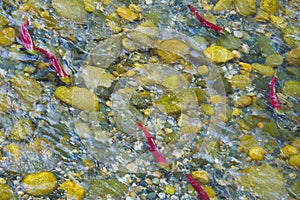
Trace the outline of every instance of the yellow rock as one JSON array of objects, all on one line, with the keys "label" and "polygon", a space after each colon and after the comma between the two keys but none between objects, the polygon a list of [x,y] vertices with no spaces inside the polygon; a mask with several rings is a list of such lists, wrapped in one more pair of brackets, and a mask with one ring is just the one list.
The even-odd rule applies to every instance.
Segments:
[{"label": "yellow rock", "polygon": [[262,10],[258,10],[256,17],[255,15],[255,20],[258,22],[267,22],[269,19],[269,14],[266,12]]},{"label": "yellow rock", "polygon": [[287,157],[291,157],[290,156],[298,154],[298,152],[297,148],[291,145],[287,145],[281,149],[282,154]]},{"label": "yellow rock", "polygon": [[0,199],[3,200],[10,200],[15,199],[14,196],[14,194],[12,188],[10,187],[5,183],[0,183]]},{"label": "yellow rock", "polygon": [[258,161],[263,159],[266,153],[266,152],[262,147],[258,146],[255,146],[251,147],[248,153],[248,154],[252,160],[256,160]]},{"label": "yellow rock", "polygon": [[4,46],[11,45],[15,40],[15,31],[14,29],[9,27],[10,28],[7,28],[3,29],[0,33],[0,45],[6,45]]},{"label": "yellow rock", "polygon": [[60,188],[66,191],[67,195],[67,199],[78,200],[82,200],[84,198],[84,194],[85,192],[83,187],[75,182],[69,181],[67,181],[63,183],[62,184]]},{"label": "yellow rock", "polygon": [[209,98],[209,99],[212,104],[216,104],[221,103],[223,102],[223,98],[219,95],[214,95],[210,97]]},{"label": "yellow rock", "polygon": [[20,144],[16,143],[12,143],[5,146],[5,151],[7,151],[9,155],[13,158],[15,164],[18,164],[19,159],[21,155],[21,148]]},{"label": "yellow rock", "polygon": [[242,113],[241,109],[235,108],[233,108],[233,110],[232,115],[235,116],[240,116]]},{"label": "yellow rock", "polygon": [[168,63],[172,63],[176,62],[176,61],[189,53],[189,47],[183,42],[179,40],[173,39],[167,39],[169,40],[164,40],[158,43],[157,46],[157,51],[158,55]]},{"label": "yellow rock", "polygon": [[240,89],[244,89],[245,88],[251,84],[251,82],[250,78],[244,75],[236,75],[232,77],[231,82],[232,87]]},{"label": "yellow rock", "polygon": [[292,155],[289,160],[289,164],[292,166],[296,167],[296,168],[300,169],[300,154],[296,154],[298,155]]},{"label": "yellow rock", "polygon": [[279,7],[279,3],[278,0],[262,0],[260,4],[261,8],[265,11],[270,14],[274,14],[278,11]]},{"label": "yellow rock", "polygon": [[213,10],[217,12],[224,11],[230,11],[232,6],[232,0],[219,0],[214,7]]},{"label": "yellow rock", "polygon": [[246,95],[245,96],[241,96],[238,100],[234,101],[233,104],[235,107],[242,108],[247,106],[251,104],[252,104],[252,98],[250,96]]},{"label": "yellow rock", "polygon": [[250,148],[256,144],[257,142],[254,137],[253,135],[245,135],[239,140],[241,141],[240,145],[238,149],[239,149],[239,151],[246,153],[248,152]]},{"label": "yellow rock", "polygon": [[215,198],[216,196],[216,191],[215,193],[214,189],[209,186],[203,186],[204,191],[205,191],[210,198]]},{"label": "yellow rock", "polygon": [[94,1],[90,0],[83,0],[84,9],[88,12],[94,12],[94,8],[95,10],[94,5]]},{"label": "yellow rock", "polygon": [[198,181],[202,184],[208,184],[210,182],[210,178],[208,173],[206,171],[202,170],[197,170],[199,171],[194,171],[191,173],[192,177]]},{"label": "yellow rock", "polygon": [[251,129],[251,127],[250,127],[246,124],[244,120],[238,119],[236,119],[236,121],[238,124],[240,128],[240,129],[250,131]]},{"label": "yellow rock", "polygon": [[257,71],[259,73],[266,76],[273,76],[275,73],[274,69],[270,66],[260,65],[262,64],[257,63],[253,63],[252,65],[253,69]]},{"label": "yellow rock", "polygon": [[27,193],[34,196],[41,196],[50,194],[56,189],[57,185],[57,181],[56,177],[53,173],[49,172],[39,172],[41,173],[36,173],[28,175],[23,179],[22,183],[26,193]]},{"label": "yellow rock", "polygon": [[131,22],[137,20],[138,18],[138,14],[137,14],[133,12],[128,8],[124,7],[118,7],[116,10],[117,14],[124,19]]},{"label": "yellow rock", "polygon": [[271,14],[270,19],[271,23],[277,27],[278,29],[282,29],[286,28],[288,24],[286,20],[283,18],[278,16],[272,15]]},{"label": "yellow rock", "polygon": [[256,1],[254,0],[234,0],[234,3],[235,9],[240,15],[244,16],[248,16],[254,14],[255,14],[256,10]]},{"label": "yellow rock", "polygon": [[207,48],[206,48],[204,52],[205,56],[212,60],[213,62],[218,63],[224,63],[229,61],[233,59],[234,59],[234,54],[230,51],[223,47],[219,46],[212,46]]},{"label": "yellow rock", "polygon": [[251,64],[242,62],[237,63],[240,65],[241,69],[245,70],[246,71],[251,72],[252,71],[252,67]]},{"label": "yellow rock", "polygon": [[94,93],[87,89],[74,86],[69,87],[63,86],[59,86],[56,90],[54,94],[56,98],[57,98],[68,105],[72,106],[79,109],[88,111],[92,112],[95,111],[99,111],[100,107],[100,104],[97,97]]},{"label": "yellow rock", "polygon": [[199,67],[198,70],[198,74],[203,76],[208,75],[209,71],[208,67],[205,65],[203,65]]}]

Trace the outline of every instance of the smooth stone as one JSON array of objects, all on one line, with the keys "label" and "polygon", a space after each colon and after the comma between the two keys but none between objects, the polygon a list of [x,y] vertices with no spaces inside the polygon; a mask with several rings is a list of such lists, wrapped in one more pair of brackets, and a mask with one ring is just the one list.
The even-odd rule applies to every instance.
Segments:
[{"label": "smooth stone", "polygon": [[0,14],[0,27],[3,27],[9,24],[9,20],[7,19],[6,18],[3,14]]},{"label": "smooth stone", "polygon": [[168,63],[173,63],[189,53],[190,51],[189,47],[183,42],[179,40],[173,39],[167,39],[169,40],[164,40],[158,43],[157,48],[157,52],[160,57]]},{"label": "smooth stone", "polygon": [[234,0],[234,3],[235,9],[240,15],[244,16],[248,16],[256,13],[256,1],[254,0]]},{"label": "smooth stone", "polygon": [[234,36],[238,38],[242,38],[243,37],[243,33],[240,31],[233,31]]},{"label": "smooth stone", "polygon": [[193,178],[194,178],[202,184],[208,184],[210,181],[210,177],[208,173],[206,171],[202,170],[196,170],[198,171],[193,171],[191,174]]},{"label": "smooth stone", "polygon": [[290,156],[298,154],[298,149],[295,147],[291,145],[286,145],[281,149],[281,154],[282,152],[283,156],[288,157],[290,157]]},{"label": "smooth stone", "polygon": [[241,96],[240,98],[233,102],[233,105],[238,108],[242,108],[250,105],[251,103],[252,105],[252,98],[250,96],[246,95],[245,96]]},{"label": "smooth stone", "polygon": [[300,169],[300,155],[298,154],[296,155],[294,155],[290,157],[289,162],[290,165],[295,167],[299,169]]},{"label": "smooth stone", "polygon": [[250,78],[244,75],[236,75],[232,77],[231,82],[232,87],[240,89],[244,89],[251,84],[251,80],[249,79]]},{"label": "smooth stone", "polygon": [[136,31],[143,33],[147,35],[152,38],[157,38],[160,32],[159,28],[153,23],[148,21],[144,21],[146,22],[143,22],[136,27],[135,30]]},{"label": "smooth stone", "polygon": [[112,85],[113,81],[116,79],[112,74],[108,72],[104,69],[87,65],[81,68],[81,74],[85,84],[89,88],[93,91],[99,86],[103,87],[108,88]]},{"label": "smooth stone", "polygon": [[99,111],[100,107],[100,104],[97,97],[94,93],[87,89],[74,86],[69,87],[63,86],[59,86],[56,90],[54,94],[56,98],[70,106],[77,108],[81,110],[85,110],[90,112]]},{"label": "smooth stone", "polygon": [[153,39],[147,34],[137,31],[133,31],[126,34],[127,39],[128,38],[132,41],[134,42],[135,46],[139,48],[139,49],[150,48],[154,48],[155,46],[155,40]]},{"label": "smooth stone", "polygon": [[265,61],[265,65],[269,66],[276,67],[280,66],[283,62],[283,57],[279,54],[272,54],[267,56]]},{"label": "smooth stone", "polygon": [[286,53],[285,59],[288,63],[289,65],[293,66],[300,67],[300,47],[296,47],[298,48],[293,49],[290,51]]},{"label": "smooth stone", "polygon": [[171,185],[166,185],[164,189],[164,191],[166,194],[173,195],[175,192],[175,188]]},{"label": "smooth stone", "polygon": [[133,22],[133,21],[137,20],[139,16],[137,16],[139,15],[133,12],[128,8],[124,7],[118,7],[116,10],[117,14],[122,18],[127,21]]},{"label": "smooth stone", "polygon": [[232,8],[232,0],[219,0],[215,5],[213,9],[213,11],[217,12],[226,11],[230,11]]},{"label": "smooth stone", "polygon": [[171,74],[170,76],[165,79],[162,83],[162,85],[172,91],[174,91],[180,88],[183,88],[188,86],[189,84],[188,80],[184,78],[184,77],[177,74]]},{"label": "smooth stone", "polygon": [[168,115],[173,116],[177,116],[181,114],[181,109],[178,105],[179,102],[177,97],[173,94],[166,94],[157,100],[156,105],[161,112],[165,112]]},{"label": "smooth stone", "polygon": [[275,74],[275,70],[270,66],[260,65],[262,64],[257,63],[253,63],[252,66],[252,68],[258,72],[259,73],[266,76],[273,76]]},{"label": "smooth stone", "polygon": [[52,5],[55,10],[59,16],[72,20],[76,21],[78,23],[84,23],[87,19],[87,13],[84,9],[84,8],[83,4],[81,0],[52,0]]},{"label": "smooth stone", "polygon": [[95,6],[94,1],[90,0],[83,0],[84,10],[86,10],[88,12],[94,12],[95,8]]},{"label": "smooth stone", "polygon": [[99,42],[99,44],[93,49],[92,49],[88,59],[90,63],[90,65],[99,67],[103,68],[107,68],[120,56],[122,52],[121,37],[122,36],[118,35],[104,40]]},{"label": "smooth stone", "polygon": [[28,175],[23,179],[22,184],[24,188],[26,193],[35,196],[41,196],[50,194],[56,189],[57,185],[57,179],[55,175],[51,172],[38,172],[40,173],[36,173]]},{"label": "smooth stone", "polygon": [[289,26],[284,29],[280,30],[282,31],[282,35],[283,39],[290,47],[291,48],[296,48],[300,46],[300,26]]},{"label": "smooth stone", "polygon": [[279,16],[271,15],[270,18],[270,22],[279,29],[283,29],[287,27],[288,25],[287,20],[286,22],[285,18]]},{"label": "smooth stone", "polygon": [[255,15],[255,20],[258,22],[267,22],[269,20],[270,16],[268,13],[263,10],[259,9],[257,12],[256,17]]},{"label": "smooth stone", "polygon": [[[232,35],[224,35],[226,36],[221,36],[217,38],[216,43],[219,46],[221,46],[229,50],[235,50],[240,48],[242,44],[242,40]],[[241,31],[240,33],[242,33]]]},{"label": "smooth stone", "polygon": [[274,14],[273,15],[279,10],[279,4],[278,0],[262,0],[260,3],[261,8],[265,11],[270,14]]},{"label": "smooth stone", "polygon": [[292,96],[292,97],[300,99],[300,82],[292,80],[288,81],[286,81],[284,85],[282,90],[284,94]]},{"label": "smooth stone", "polygon": [[68,200],[69,199],[82,200],[84,197],[85,191],[83,187],[77,183],[72,181],[67,181],[63,183],[62,183],[60,187],[62,189],[66,191],[67,193]]},{"label": "smooth stone", "polygon": [[15,42],[15,31],[14,29],[9,27],[10,28],[6,28],[2,30],[1,29],[0,36],[0,45],[6,46],[10,45]]},{"label": "smooth stone", "polygon": [[1,183],[0,186],[0,199],[3,200],[10,200],[14,199],[14,194],[12,188],[10,187],[5,183]]},{"label": "smooth stone", "polygon": [[220,46],[212,46],[207,48],[206,48],[204,52],[204,55],[213,61],[213,62],[218,63],[224,63],[229,61],[233,59],[234,59],[234,54],[232,52],[225,48]]},{"label": "smooth stone", "polygon": [[262,147],[258,146],[255,146],[251,147],[248,153],[249,157],[253,160],[257,160],[258,161],[263,159],[266,153],[266,152]]},{"label": "smooth stone", "polygon": [[25,140],[30,139],[31,136],[33,136],[34,128],[32,121],[24,118],[22,118],[15,122],[15,123],[12,128],[11,132],[10,133],[10,137],[15,140]]}]

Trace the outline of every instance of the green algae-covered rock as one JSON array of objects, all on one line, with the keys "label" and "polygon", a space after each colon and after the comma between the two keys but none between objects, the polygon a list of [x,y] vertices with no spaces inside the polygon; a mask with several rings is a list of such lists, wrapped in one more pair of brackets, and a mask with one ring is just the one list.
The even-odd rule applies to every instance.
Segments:
[{"label": "green algae-covered rock", "polygon": [[209,104],[202,104],[200,108],[200,110],[206,114],[206,115],[211,116],[214,114],[214,110],[212,106]]},{"label": "green algae-covered rock", "polygon": [[126,36],[128,38],[133,42],[134,42],[135,46],[140,49],[149,48],[153,48],[155,45],[155,40],[151,38],[152,37],[147,34],[148,33],[144,33],[139,31],[134,31],[127,33]]},{"label": "green algae-covered rock", "polygon": [[262,0],[260,4],[261,8],[265,11],[270,14],[275,14],[279,9],[279,4],[278,0]]},{"label": "green algae-covered rock", "polygon": [[292,166],[297,168],[300,169],[300,155],[298,154],[296,155],[292,155],[289,160],[289,164]]},{"label": "green algae-covered rock", "polygon": [[7,112],[10,108],[10,98],[5,94],[0,94],[0,112]]},{"label": "green algae-covered rock", "polygon": [[281,135],[279,130],[275,122],[271,122],[264,124],[262,131],[265,133],[266,133],[272,136],[272,137],[279,138],[281,137]]},{"label": "green algae-covered rock", "polygon": [[254,46],[254,50],[258,51],[256,52],[261,52],[267,55],[275,54],[277,53],[274,46],[272,44],[272,40],[268,37],[265,35],[261,35],[263,34],[259,35],[256,39],[255,45]]},{"label": "green algae-covered rock", "polygon": [[252,66],[252,68],[258,72],[259,73],[266,76],[273,76],[275,73],[274,69],[270,66],[260,65],[262,64],[257,63],[253,63]]},{"label": "green algae-covered rock", "polygon": [[287,28],[283,29],[282,30],[282,35],[284,36],[282,36],[284,40],[291,48],[295,48],[300,46],[300,26],[288,26]]},{"label": "green algae-covered rock", "polygon": [[72,20],[73,20],[79,23],[83,23],[87,18],[87,13],[84,9],[83,2],[80,0],[52,0],[52,5],[55,10],[59,16]]},{"label": "green algae-covered rock", "polygon": [[12,161],[16,164],[18,164],[19,159],[21,155],[21,145],[17,143],[13,142],[14,143],[11,143],[5,146],[4,150],[8,156],[10,158],[14,160]]},{"label": "green algae-covered rock", "polygon": [[233,50],[237,49],[241,46],[242,42],[242,40],[238,38],[233,35],[227,34],[228,35],[221,36],[217,38],[216,43],[219,46],[221,46],[229,50]]},{"label": "green algae-covered rock", "polygon": [[164,189],[164,191],[165,193],[170,195],[174,195],[175,191],[175,188],[171,185],[166,185]]},{"label": "green algae-covered rock", "polygon": [[92,196],[98,196],[104,199],[104,198],[108,197],[105,195],[109,195],[114,199],[123,199],[123,198],[126,192],[127,194],[128,188],[125,184],[120,182],[116,179],[101,179],[92,182],[90,187],[89,192]]},{"label": "green algae-covered rock", "polygon": [[75,182],[69,181],[65,181],[67,182],[62,183],[60,187],[62,189],[66,191],[67,192],[67,196],[68,198],[66,199],[82,200],[84,197],[85,192],[83,187],[77,183]]},{"label": "green algae-covered rock", "polygon": [[22,184],[24,188],[26,193],[35,196],[41,196],[50,194],[56,189],[57,185],[57,179],[55,175],[51,172],[39,172],[41,173],[36,173],[28,175],[23,179]]},{"label": "green algae-covered rock", "polygon": [[13,127],[10,133],[10,137],[15,140],[24,140],[28,139],[33,135],[34,127],[32,121],[24,118],[22,118],[16,122]]},{"label": "green algae-covered rock", "polygon": [[5,26],[9,24],[9,20],[7,20],[5,16],[2,14],[0,14],[0,27],[1,27]]},{"label": "green algae-covered rock", "polygon": [[284,91],[282,92],[293,97],[296,98],[300,99],[300,82],[292,80],[285,82],[284,86],[282,90]]},{"label": "green algae-covered rock", "polygon": [[97,97],[94,93],[87,89],[74,86],[71,87],[61,86],[56,89],[56,90],[54,94],[56,98],[70,106],[77,108],[81,110],[85,110],[91,112],[95,111],[99,111],[100,108],[100,104]]},{"label": "green algae-covered rock", "polygon": [[168,63],[173,63],[189,53],[189,47],[183,42],[179,40],[173,39],[167,39],[169,40],[164,40],[158,43],[157,46],[157,51],[158,55]]},{"label": "green algae-covered rock", "polygon": [[141,109],[145,108],[150,104],[151,98],[150,94],[146,92],[141,92],[137,94],[134,94],[130,99],[130,104],[137,108],[137,109]]},{"label": "green algae-covered rock", "polygon": [[1,182],[0,187],[0,199],[3,200],[10,200],[14,199],[14,196],[12,188],[11,188],[6,184],[2,184]]},{"label": "green algae-covered rock", "polygon": [[204,101],[204,93],[201,89],[197,88],[182,88],[184,89],[180,89],[177,93],[176,91],[176,97],[178,98],[180,106],[183,109],[188,109],[193,107],[196,108]]},{"label": "green algae-covered rock", "polygon": [[20,75],[17,75],[17,76],[11,79],[12,86],[13,88],[19,95],[22,99],[23,101],[31,103],[34,103],[41,98],[42,94],[42,89],[41,84],[34,79],[32,78]]},{"label": "green algae-covered rock", "polygon": [[207,48],[206,48],[204,52],[204,55],[213,61],[213,62],[218,63],[224,63],[229,61],[233,59],[234,59],[234,54],[232,52],[225,48],[220,46],[212,46]]},{"label": "green algae-covered rock", "polygon": [[235,9],[240,15],[244,16],[248,16],[256,13],[256,1],[254,0],[234,0],[234,3]]},{"label": "green algae-covered rock", "polygon": [[288,52],[286,54],[285,60],[287,61],[289,65],[293,66],[300,67],[300,47],[296,47],[298,48],[295,48]]},{"label": "green algae-covered rock", "polygon": [[179,103],[178,99],[175,94],[167,94],[161,97],[161,98],[157,100],[156,105],[161,112],[165,112],[168,115],[179,115],[181,113],[181,109],[178,104]]},{"label": "green algae-covered rock", "polygon": [[235,101],[233,103],[234,106],[240,108],[246,107],[247,106],[251,104],[252,102],[252,98],[250,96],[246,95],[245,95],[243,96],[242,96]]},{"label": "green algae-covered rock", "polygon": [[213,9],[213,11],[217,12],[226,11],[230,11],[232,7],[232,0],[219,0],[215,5]]},{"label": "green algae-covered rock", "polygon": [[283,62],[283,57],[279,54],[272,54],[268,56],[267,56],[265,61],[265,65],[268,66],[276,67],[280,66]]},{"label": "green algae-covered rock", "polygon": [[282,173],[279,169],[274,168],[269,165],[262,165],[260,166],[253,166],[247,169],[239,170],[239,173],[235,177],[235,182],[238,186],[240,190],[248,191],[254,194],[258,195],[259,198],[264,199],[278,199],[278,197],[285,199],[289,199],[288,194],[286,190],[284,177]]},{"label": "green algae-covered rock", "polygon": [[299,191],[300,185],[300,181],[293,181],[290,186],[291,189],[294,194],[299,197],[300,195],[300,189]]},{"label": "green algae-covered rock", "polygon": [[139,16],[131,10],[128,8],[121,6],[123,7],[118,7],[116,10],[116,12],[119,16],[127,21],[133,22],[133,21],[137,20]]},{"label": "green algae-covered rock", "polygon": [[244,75],[236,75],[232,77],[231,83],[232,87],[240,89],[244,89],[245,88],[251,84],[251,82],[250,78]]}]

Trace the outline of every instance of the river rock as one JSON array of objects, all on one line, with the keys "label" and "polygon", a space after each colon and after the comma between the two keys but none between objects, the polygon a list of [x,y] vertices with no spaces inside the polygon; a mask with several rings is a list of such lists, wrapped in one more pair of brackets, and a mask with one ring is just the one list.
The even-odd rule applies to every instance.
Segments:
[{"label": "river rock", "polygon": [[136,31],[143,33],[151,37],[152,38],[157,38],[160,32],[159,28],[153,23],[148,21],[144,21],[146,22],[143,22],[136,27],[135,30]]},{"label": "river rock", "polygon": [[137,20],[139,16],[128,8],[124,7],[118,7],[116,10],[117,14],[121,17],[127,21],[133,22],[133,21]]},{"label": "river rock", "polygon": [[178,105],[179,102],[177,97],[175,96],[177,95],[170,93],[172,94],[167,94],[163,96],[157,100],[156,105],[160,111],[166,113],[167,115],[174,116],[174,115],[176,116],[180,115],[181,111],[181,109]]},{"label": "river rock", "polygon": [[289,26],[286,28],[281,30],[282,32],[283,38],[286,43],[292,48],[296,48],[300,46],[300,26]]},{"label": "river rock", "polygon": [[235,182],[240,190],[247,191],[257,195],[260,199],[278,199],[278,197],[285,199],[289,199],[288,193],[286,189],[286,185],[284,177],[280,169],[277,169],[269,165],[264,164],[260,166],[254,166],[245,169],[239,170],[237,174],[235,174]]},{"label": "river rock", "polygon": [[99,86],[107,88],[109,88],[115,79],[115,78],[112,74],[108,72],[104,69],[96,67],[89,66],[85,66],[81,68],[81,74],[84,81],[84,82],[88,88],[94,91]]},{"label": "river rock", "polygon": [[15,140],[26,140],[30,138],[33,134],[34,129],[32,121],[24,118],[22,118],[16,122],[15,123],[10,133],[10,137]]},{"label": "river rock", "polygon": [[74,86],[69,87],[63,86],[59,86],[56,90],[54,94],[56,98],[70,106],[72,106],[79,109],[88,111],[90,112],[99,111],[100,108],[100,104],[97,97],[94,93],[87,89]]},{"label": "river rock", "polygon": [[157,51],[158,55],[168,63],[172,63],[176,62],[176,61],[189,53],[189,47],[183,42],[179,40],[173,39],[167,39],[169,40],[164,40],[158,43],[157,47]]},{"label": "river rock", "polygon": [[254,0],[234,0],[234,3],[235,9],[240,15],[244,16],[248,16],[256,13],[256,1]]},{"label": "river rock", "polygon": [[189,83],[187,79],[184,77],[177,74],[173,74],[171,75],[165,79],[162,83],[162,85],[172,91],[174,91],[180,88],[182,88],[187,87]]},{"label": "river rock", "polygon": [[76,21],[78,23],[83,23],[86,21],[87,17],[87,13],[84,8],[83,2],[80,0],[52,0],[52,5],[55,10],[59,16],[72,20]]},{"label": "river rock", "polygon": [[245,96],[241,96],[240,98],[235,101],[234,101],[233,105],[236,107],[241,108],[245,107],[251,104],[252,102],[252,98],[250,96],[246,95]]},{"label": "river rock", "polygon": [[217,12],[226,11],[230,11],[232,7],[232,0],[219,0],[215,5],[213,9],[213,11]]},{"label": "river rock", "polygon": [[14,29],[9,27],[10,28],[7,28],[3,29],[0,33],[0,45],[6,46],[10,45],[15,42],[15,33]]},{"label": "river rock", "polygon": [[231,82],[232,87],[240,89],[244,89],[245,88],[251,84],[251,80],[249,79],[250,78],[244,75],[236,75],[232,77]]},{"label": "river rock", "polygon": [[107,195],[110,195],[111,198],[116,199],[123,199],[128,190],[128,186],[121,182],[116,179],[100,179],[96,180],[94,179],[91,183],[89,189],[89,194],[90,192],[91,196],[95,197],[96,196],[101,198],[99,199],[107,199]]},{"label": "river rock", "polygon": [[253,63],[252,66],[252,68],[258,72],[259,73],[266,76],[273,76],[275,74],[275,70],[270,66],[260,65],[262,64],[257,63]]},{"label": "river rock", "polygon": [[6,184],[5,183],[1,183],[0,186],[0,188],[1,200],[10,200],[14,199],[14,196],[12,188],[11,188]]},{"label": "river rock", "polygon": [[[238,38],[233,35],[223,35],[225,36],[221,36],[217,38],[216,43],[219,46],[221,46],[229,50],[234,50],[238,49],[241,45],[242,44],[242,40]],[[241,31],[240,33],[242,33]]]},{"label": "river rock", "polygon": [[5,94],[0,94],[0,113],[2,112],[6,112],[10,109],[11,101],[9,96]]},{"label": "river rock", "polygon": [[107,68],[108,67],[119,57],[122,52],[121,39],[121,35],[119,35],[104,40],[100,42],[99,43],[91,52],[88,59],[91,65],[103,68]]},{"label": "river rock", "polygon": [[285,59],[289,64],[289,65],[293,66],[300,67],[300,47],[296,47],[298,48],[293,49],[290,51],[286,53],[286,55]]},{"label": "river rock", "polygon": [[55,175],[51,172],[39,172],[41,173],[36,173],[28,175],[23,179],[22,184],[24,188],[26,193],[35,196],[41,196],[50,194],[56,189],[57,185],[57,180]]},{"label": "river rock", "polygon": [[95,8],[94,1],[90,0],[83,0],[84,9],[88,12],[94,12]]},{"label": "river rock", "polygon": [[285,145],[281,150],[281,154],[285,157],[290,157],[290,156],[298,154],[298,152],[297,148],[291,145]]},{"label": "river rock", "polygon": [[255,15],[255,20],[258,22],[266,22],[268,21],[270,17],[268,13],[260,9],[257,11],[256,17]]},{"label": "river rock", "polygon": [[193,171],[191,174],[193,178],[200,182],[202,184],[208,184],[210,181],[210,177],[208,173],[206,171],[202,170],[196,170],[198,171]]},{"label": "river rock", "polygon": [[3,14],[0,14],[0,27],[3,27],[9,24],[9,20],[7,19],[6,18]]},{"label": "river rock", "polygon": [[279,54],[272,54],[267,56],[265,61],[265,65],[269,66],[276,67],[280,66],[283,62],[283,57]]},{"label": "river rock", "polygon": [[85,192],[83,187],[77,183],[72,181],[67,181],[63,183],[62,183],[60,187],[62,189],[66,191],[67,195],[67,199],[82,200],[84,198],[84,194]]},{"label": "river rock", "polygon": [[249,157],[253,160],[255,160],[259,161],[263,159],[266,153],[266,152],[262,147],[258,146],[255,146],[251,147],[248,153]]},{"label": "river rock", "polygon": [[135,46],[139,48],[140,49],[149,48],[153,48],[155,45],[155,40],[153,39],[147,34],[137,31],[133,31],[126,34],[127,39],[128,38],[132,41],[134,42]]},{"label": "river rock", "polygon": [[288,24],[285,18],[279,16],[271,15],[270,18],[270,22],[279,29],[283,29],[287,27],[288,25]]},{"label": "river rock", "polygon": [[201,89],[197,88],[185,88],[178,90],[176,93],[176,95],[180,103],[181,108],[185,110],[193,108],[198,108],[204,100],[204,93]]},{"label": "river rock", "polygon": [[300,99],[300,82],[292,80],[285,82],[283,89],[282,89],[284,94],[288,95],[292,96],[292,97]]},{"label": "river rock", "polygon": [[213,62],[218,63],[224,63],[229,61],[233,59],[234,59],[234,54],[230,51],[223,47],[219,46],[212,46],[207,48],[206,48],[204,52],[204,55],[213,61]]},{"label": "river rock", "polygon": [[299,169],[300,169],[300,155],[298,154],[296,155],[294,155],[290,157],[289,162],[290,165]]},{"label": "river rock", "polygon": [[278,0],[262,0],[260,4],[261,8],[265,11],[270,14],[274,14],[273,15],[279,10],[279,4]]}]

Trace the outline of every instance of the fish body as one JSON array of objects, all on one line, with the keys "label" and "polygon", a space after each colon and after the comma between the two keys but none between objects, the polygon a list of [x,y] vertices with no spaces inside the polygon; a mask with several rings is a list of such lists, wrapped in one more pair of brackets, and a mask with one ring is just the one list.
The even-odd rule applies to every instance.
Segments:
[{"label": "fish body", "polygon": [[150,152],[151,152],[159,167],[166,168],[168,167],[168,164],[164,156],[159,150],[154,140],[153,139],[152,135],[150,133],[142,123],[138,122],[137,123],[137,127],[141,129],[144,133],[147,139]]},{"label": "fish body", "polygon": [[270,84],[270,88],[269,99],[273,109],[275,113],[276,114],[280,115],[284,115],[284,113],[283,113],[281,105],[276,94],[276,90],[275,86],[276,76],[274,76],[271,81]]},{"label": "fish body", "polygon": [[209,22],[202,17],[201,16],[196,10],[193,6],[189,5],[189,8],[194,15],[195,15],[202,25],[216,32],[220,32],[224,30],[225,29],[214,24]]},{"label": "fish body", "polygon": [[28,30],[29,23],[28,19],[26,19],[21,26],[20,31],[20,35],[19,39],[24,48],[30,52],[30,53],[34,51],[35,50],[35,46],[31,36]]},{"label": "fish body", "polygon": [[199,196],[197,196],[203,200],[210,200],[209,196],[206,193],[199,183],[194,179],[193,178],[190,174],[186,174],[186,176],[189,181],[194,188],[197,192],[198,192]]}]

